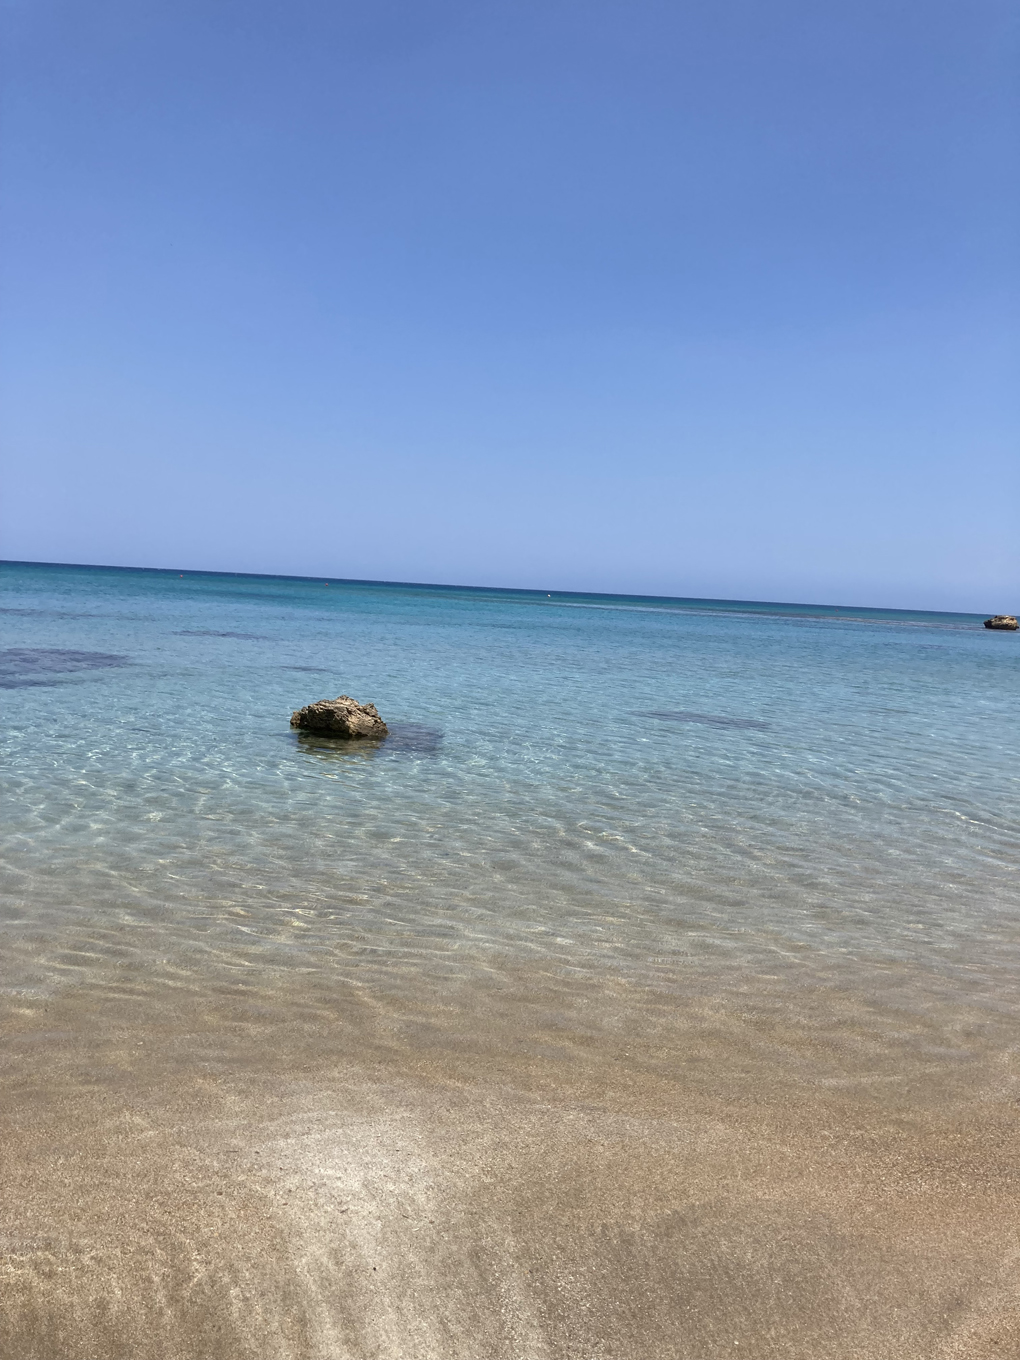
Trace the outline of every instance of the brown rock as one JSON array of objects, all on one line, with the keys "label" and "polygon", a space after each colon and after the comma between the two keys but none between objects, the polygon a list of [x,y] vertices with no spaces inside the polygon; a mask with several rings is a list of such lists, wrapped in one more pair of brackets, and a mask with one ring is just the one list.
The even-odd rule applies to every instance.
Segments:
[{"label": "brown rock", "polygon": [[337,699],[318,701],[294,712],[291,718],[291,725],[320,735],[348,739],[378,739],[387,736],[388,729],[373,704],[362,705],[349,696],[341,695]]},{"label": "brown rock", "polygon": [[984,621],[984,627],[987,629],[1016,631],[1019,625],[1016,616],[1002,615],[996,615]]}]

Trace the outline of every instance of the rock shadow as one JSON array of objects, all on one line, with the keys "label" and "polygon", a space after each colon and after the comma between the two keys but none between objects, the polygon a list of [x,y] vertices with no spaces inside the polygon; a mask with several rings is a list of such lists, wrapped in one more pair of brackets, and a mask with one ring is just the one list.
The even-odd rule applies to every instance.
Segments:
[{"label": "rock shadow", "polygon": [[333,738],[298,730],[292,734],[298,751],[327,761],[370,760],[385,757],[427,757],[436,755],[441,750],[444,734],[440,729],[417,723],[388,723],[389,735],[379,739],[355,739]]}]

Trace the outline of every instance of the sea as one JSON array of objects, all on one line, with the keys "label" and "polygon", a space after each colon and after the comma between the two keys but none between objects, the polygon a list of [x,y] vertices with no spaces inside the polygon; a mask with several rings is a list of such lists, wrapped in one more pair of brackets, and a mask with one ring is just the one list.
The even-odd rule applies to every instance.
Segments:
[{"label": "sea", "polygon": [[[0,567],[0,794],[0,1355],[33,1360],[525,1360],[981,1360],[1020,1353],[1017,1228],[1020,1199],[1020,635],[984,630],[981,616],[772,603],[658,598],[7,562]],[[324,740],[289,726],[294,709],[344,693],[377,706],[390,731],[380,742]]]},{"label": "sea", "polygon": [[[1,836],[3,987],[12,995],[41,995],[139,970],[197,979],[260,970],[327,970],[361,986],[441,986],[487,969],[523,965],[550,980],[616,977],[670,989],[708,978],[753,989],[756,979],[860,982],[920,965],[930,986],[996,1006],[1020,966],[1020,636],[984,630],[980,615],[5,562],[2,569],[3,826]],[[291,729],[292,710],[343,693],[376,705],[391,730],[386,741],[343,743]]]}]

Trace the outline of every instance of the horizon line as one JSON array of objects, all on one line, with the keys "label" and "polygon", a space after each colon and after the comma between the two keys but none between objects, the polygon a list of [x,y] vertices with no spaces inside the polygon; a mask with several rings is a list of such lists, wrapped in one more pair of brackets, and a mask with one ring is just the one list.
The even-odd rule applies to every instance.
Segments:
[{"label": "horizon line", "polygon": [[585,591],[523,587],[467,585],[466,584],[335,577],[316,575],[145,566],[13,559],[0,559],[0,566],[33,566],[118,572],[140,572],[180,577],[201,576],[288,581],[345,585],[396,587],[407,589],[462,591],[553,597],[597,598],[711,605],[751,605],[776,608],[832,611],[836,613],[862,612],[871,613],[908,613],[952,617],[983,618],[977,612],[922,609],[883,606],[843,605],[804,602],[712,597],[681,596],[603,591]]}]

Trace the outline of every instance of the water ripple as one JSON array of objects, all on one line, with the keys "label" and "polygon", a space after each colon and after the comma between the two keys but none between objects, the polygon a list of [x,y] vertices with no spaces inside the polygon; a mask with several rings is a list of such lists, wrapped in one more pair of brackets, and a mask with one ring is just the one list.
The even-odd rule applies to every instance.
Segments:
[{"label": "water ripple", "polygon": [[649,717],[663,721],[697,724],[715,727],[749,730],[769,730],[772,724],[752,719],[701,713],[681,710],[646,710],[636,716]]}]

